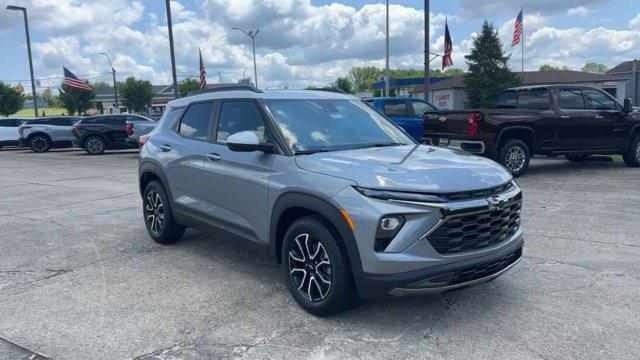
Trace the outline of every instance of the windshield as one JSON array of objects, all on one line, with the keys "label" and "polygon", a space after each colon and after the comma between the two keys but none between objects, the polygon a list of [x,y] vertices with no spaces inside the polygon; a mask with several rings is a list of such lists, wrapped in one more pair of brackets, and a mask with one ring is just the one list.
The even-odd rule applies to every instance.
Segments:
[{"label": "windshield", "polygon": [[389,121],[363,102],[358,100],[332,99],[272,99],[264,101],[277,122],[289,145],[297,154],[324,151],[341,150],[367,147],[415,144],[413,140]]}]

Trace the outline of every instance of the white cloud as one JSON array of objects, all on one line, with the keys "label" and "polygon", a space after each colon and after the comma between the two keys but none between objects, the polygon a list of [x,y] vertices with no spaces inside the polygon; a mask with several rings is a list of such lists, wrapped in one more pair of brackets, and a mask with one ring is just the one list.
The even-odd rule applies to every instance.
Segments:
[{"label": "white cloud", "polygon": [[585,16],[592,12],[593,11],[584,6],[580,6],[578,7],[569,9],[567,13],[568,15],[573,16]]},{"label": "white cloud", "polygon": [[512,13],[515,15],[522,7],[526,13],[532,12],[544,14],[550,14],[562,12],[578,7],[582,7],[589,10],[599,8],[612,1],[610,0],[524,0],[516,1],[494,0],[459,0],[464,15],[468,17],[487,16],[492,16]]},{"label": "white cloud", "polygon": [[633,29],[637,29],[640,30],[640,12],[636,17],[629,21],[629,27]]}]

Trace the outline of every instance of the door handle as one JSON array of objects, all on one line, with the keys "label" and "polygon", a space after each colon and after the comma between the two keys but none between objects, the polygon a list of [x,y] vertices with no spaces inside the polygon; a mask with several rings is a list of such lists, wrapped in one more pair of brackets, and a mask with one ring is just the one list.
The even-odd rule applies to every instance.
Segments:
[{"label": "door handle", "polygon": [[221,160],[221,156],[219,154],[215,153],[211,153],[206,155],[207,159],[213,162],[217,162]]},{"label": "door handle", "polygon": [[601,115],[597,115],[593,117],[596,119],[602,119],[605,117]]},{"label": "door handle", "polygon": [[163,152],[167,152],[171,151],[172,147],[166,144],[161,146],[160,147]]},{"label": "door handle", "polygon": [[568,115],[561,115],[560,118],[563,119],[568,119],[571,117]]}]

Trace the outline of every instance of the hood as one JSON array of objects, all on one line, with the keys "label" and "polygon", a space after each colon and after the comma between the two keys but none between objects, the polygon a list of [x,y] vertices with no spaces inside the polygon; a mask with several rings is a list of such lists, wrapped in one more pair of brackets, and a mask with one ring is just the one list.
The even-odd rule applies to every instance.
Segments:
[{"label": "hood", "polygon": [[503,184],[512,179],[511,174],[502,166],[491,160],[460,151],[423,145],[406,145],[402,146],[371,148],[329,152],[298,156],[296,160],[298,166],[302,169],[355,181],[359,186],[378,189],[419,192],[440,193],[459,192],[489,188]]}]

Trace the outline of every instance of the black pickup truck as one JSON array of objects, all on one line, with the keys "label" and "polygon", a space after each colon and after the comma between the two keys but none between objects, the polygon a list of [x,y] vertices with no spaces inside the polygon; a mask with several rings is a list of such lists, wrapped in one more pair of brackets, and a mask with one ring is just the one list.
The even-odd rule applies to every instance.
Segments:
[{"label": "black pickup truck", "polygon": [[468,152],[485,155],[499,162],[511,171],[515,177],[525,173],[532,155],[545,155],[550,156],[565,155],[569,161],[581,161],[592,154],[621,154],[629,167],[640,167],[640,112],[634,110],[630,99],[625,99],[624,105],[600,89],[589,86],[547,86],[513,88],[503,91],[496,109],[429,112],[425,113],[424,136],[431,145],[459,148]]}]

